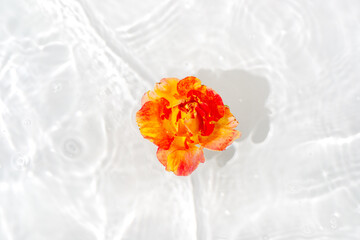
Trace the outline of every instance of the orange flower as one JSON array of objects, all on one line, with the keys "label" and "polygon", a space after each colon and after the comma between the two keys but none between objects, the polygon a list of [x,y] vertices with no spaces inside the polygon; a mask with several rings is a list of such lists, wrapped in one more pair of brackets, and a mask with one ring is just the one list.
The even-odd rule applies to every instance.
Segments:
[{"label": "orange flower", "polygon": [[214,90],[203,85],[198,78],[190,76],[180,80],[176,78],[165,78],[156,84],[154,91],[149,91],[145,93],[141,101],[142,105],[141,109],[137,112],[136,117],[137,123],[144,138],[148,139],[158,146],[157,157],[161,163],[165,166],[167,171],[172,171],[177,175],[185,176],[191,174],[197,167],[199,163],[205,161],[203,152],[203,148],[207,148],[213,150],[222,151],[240,136],[240,132],[234,129],[239,124],[230,111],[228,107],[224,105],[222,99]]}]

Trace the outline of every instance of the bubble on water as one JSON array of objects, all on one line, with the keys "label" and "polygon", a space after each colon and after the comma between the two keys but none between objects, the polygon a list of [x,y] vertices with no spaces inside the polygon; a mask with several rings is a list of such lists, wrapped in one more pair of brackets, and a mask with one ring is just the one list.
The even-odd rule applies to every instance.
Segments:
[{"label": "bubble on water", "polygon": [[288,191],[291,193],[295,193],[299,192],[300,188],[298,185],[293,184],[289,184],[288,187]]},{"label": "bubble on water", "polygon": [[31,121],[30,119],[26,119],[23,121],[23,125],[26,126],[30,126],[32,122]]},{"label": "bubble on water", "polygon": [[59,83],[54,83],[52,86],[52,90],[54,93],[59,92],[62,90],[62,85]]},{"label": "bubble on water", "polygon": [[30,159],[26,156],[25,155],[20,153],[16,153],[12,158],[12,166],[17,170],[23,171],[29,168],[30,164]]},{"label": "bubble on water", "polygon": [[356,207],[355,211],[359,213],[360,213],[360,205]]},{"label": "bubble on water", "polygon": [[193,65],[191,63],[187,62],[184,64],[187,69],[189,70],[193,68]]},{"label": "bubble on water", "polygon": [[250,34],[247,36],[251,39],[255,39],[256,38],[256,34]]},{"label": "bubble on water", "polygon": [[313,232],[313,228],[309,225],[306,225],[302,227],[302,232],[307,235],[311,234]]},{"label": "bubble on water", "polygon": [[75,158],[79,157],[82,153],[82,146],[81,144],[78,140],[71,138],[66,140],[65,140],[63,144],[63,152],[65,156],[71,158]]},{"label": "bubble on water", "polygon": [[81,117],[83,114],[83,112],[81,111],[77,111],[75,115],[78,117]]},{"label": "bubble on water", "polygon": [[271,238],[267,235],[263,235],[262,238],[262,240],[269,240]]},{"label": "bubble on water", "polygon": [[283,29],[283,30],[280,31],[280,35],[284,36],[285,35],[287,34],[287,31]]},{"label": "bubble on water", "polygon": [[108,96],[112,95],[112,93],[111,89],[107,88],[103,91],[106,93],[104,94]]},{"label": "bubble on water", "polygon": [[191,0],[185,0],[184,2],[184,6],[187,8],[191,8],[194,2]]},{"label": "bubble on water", "polygon": [[331,218],[329,222],[330,222],[330,228],[333,229],[337,229],[338,227],[338,220],[334,217],[332,218]]},{"label": "bubble on water", "polygon": [[0,191],[7,191],[9,188],[9,184],[5,182],[0,182]]}]

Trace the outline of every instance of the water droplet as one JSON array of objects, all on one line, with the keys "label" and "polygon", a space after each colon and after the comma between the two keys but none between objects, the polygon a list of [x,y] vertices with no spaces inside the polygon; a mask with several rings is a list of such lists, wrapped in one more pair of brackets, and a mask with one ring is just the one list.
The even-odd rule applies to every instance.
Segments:
[{"label": "water droplet", "polygon": [[17,170],[21,170],[21,171],[25,170],[29,167],[30,163],[30,159],[26,156],[20,153],[16,153],[13,157],[12,159],[12,163],[13,167]]},{"label": "water droplet", "polygon": [[63,144],[63,152],[65,156],[71,158],[75,158],[80,156],[82,152],[82,146],[80,142],[74,139],[67,139]]}]

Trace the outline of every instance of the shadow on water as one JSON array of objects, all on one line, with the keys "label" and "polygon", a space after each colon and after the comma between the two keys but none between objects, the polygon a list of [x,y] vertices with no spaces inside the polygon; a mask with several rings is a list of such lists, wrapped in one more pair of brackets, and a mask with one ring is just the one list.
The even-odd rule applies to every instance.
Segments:
[{"label": "shadow on water", "polygon": [[[267,79],[249,73],[245,71],[236,69],[225,71],[218,70],[214,71],[202,69],[195,75],[206,85],[214,89],[222,96],[224,103],[229,106],[231,111],[239,122],[238,130],[242,132],[242,137],[235,141],[243,141],[249,137],[253,143],[262,143],[266,138],[270,128],[269,110],[266,106],[266,101],[269,95],[270,88]],[[222,158],[231,159],[235,152],[230,145],[227,151],[222,153]],[[215,152],[208,155],[210,157],[218,154]]]}]

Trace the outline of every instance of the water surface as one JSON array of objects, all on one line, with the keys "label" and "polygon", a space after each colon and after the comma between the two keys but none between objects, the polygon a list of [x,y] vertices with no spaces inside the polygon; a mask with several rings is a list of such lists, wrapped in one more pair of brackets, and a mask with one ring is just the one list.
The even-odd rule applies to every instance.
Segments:
[{"label": "water surface", "polygon": [[[8,240],[77,239],[215,239],[228,240],[359,239],[360,233],[360,27],[360,2],[356,0],[303,1],[299,0],[161,1],[106,0],[102,1],[36,0],[1,0],[0,8],[0,239]],[[141,96],[163,77],[182,77],[197,75],[205,84],[219,92],[240,123],[238,129],[244,135],[224,152],[205,152],[207,160],[190,177],[178,177],[164,169],[155,156],[156,147],[141,137],[135,122],[135,113],[140,107]]]}]

